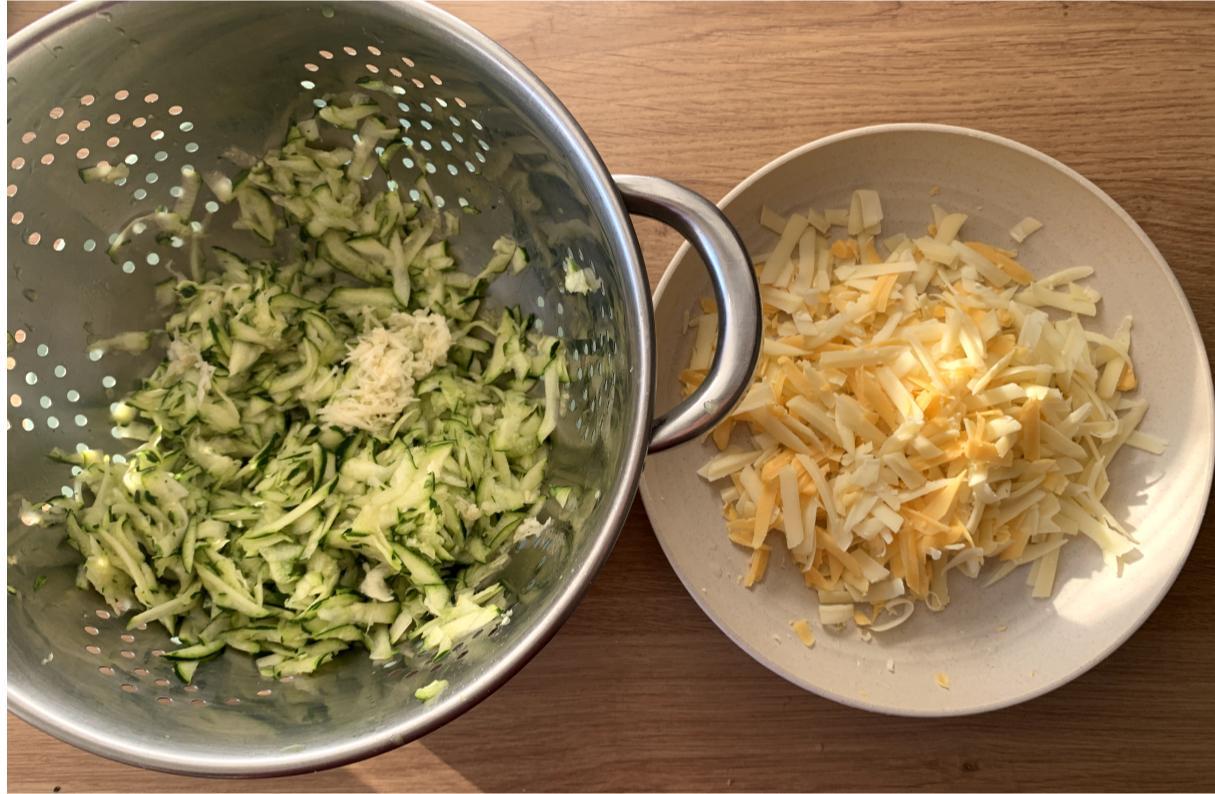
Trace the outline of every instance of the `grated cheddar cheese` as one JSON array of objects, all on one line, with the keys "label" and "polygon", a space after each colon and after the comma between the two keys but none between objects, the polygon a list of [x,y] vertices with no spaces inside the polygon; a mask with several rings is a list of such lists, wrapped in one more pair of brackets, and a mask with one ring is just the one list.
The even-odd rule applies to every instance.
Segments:
[{"label": "grated cheddar cheese", "polygon": [[[986,565],[989,585],[1025,565],[1033,598],[1051,596],[1063,545],[1080,534],[1095,543],[1118,573],[1136,547],[1129,531],[1104,507],[1109,463],[1124,444],[1159,454],[1166,442],[1137,430],[1148,403],[1129,394],[1138,384],[1130,354],[1131,317],[1109,336],[1086,329],[1078,317],[1095,315],[1100,294],[1079,282],[1092,274],[1091,267],[1071,267],[1036,280],[1012,251],[964,238],[966,215],[932,205],[932,221],[922,236],[892,235],[879,243],[884,215],[876,191],[857,190],[848,208],[783,216],[763,206],[760,223],[780,238],[755,264],[763,303],[764,343],[752,385],[730,416],[709,434],[719,452],[697,472],[720,486],[724,518],[731,542],[752,551],[744,586],[762,581],[776,532],[818,598],[820,623],[831,627],[853,623],[868,632],[887,631],[908,620],[918,602],[937,612],[949,604],[949,571],[975,578]],[[715,348],[716,306],[705,298],[701,316],[688,320],[696,332],[690,366],[679,377],[688,395],[704,380]],[[1042,225],[1027,217],[1012,232],[1021,240]]]},{"label": "grated cheddar cheese", "polygon": [[808,623],[805,619],[801,619],[791,622],[791,627],[802,643],[808,648],[813,648],[816,641],[812,630]]}]

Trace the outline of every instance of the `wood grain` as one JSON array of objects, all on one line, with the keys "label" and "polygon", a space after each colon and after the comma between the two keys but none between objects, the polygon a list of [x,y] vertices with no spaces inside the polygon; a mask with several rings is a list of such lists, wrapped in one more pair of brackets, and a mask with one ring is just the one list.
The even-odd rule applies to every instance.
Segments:
[{"label": "wood grain", "polygon": [[[1208,523],[1175,587],[1143,629],[1097,669],[1052,695],[995,714],[930,722],[884,717],[851,710],[795,689],[747,658],[703,616],[671,573],[639,504],[634,507],[610,561],[563,632],[521,674],[474,711],[417,743],[366,762],[313,776],[252,782],[200,781],[145,772],[92,758],[9,718],[9,786],[15,790],[237,791],[336,790],[934,789],[1201,790],[1215,785],[1215,683],[1209,669],[1215,646],[1215,537]],[[1144,226],[1180,278],[1208,340],[1215,339],[1215,284],[1210,242],[1215,230],[1215,4],[874,4],[458,3],[447,8],[496,39],[531,67],[571,109],[614,171],[662,174],[717,198],[763,163],[800,143],[843,129],[876,122],[933,121],[978,127],[1028,143],[1075,167],[1103,187]],[[655,282],[679,243],[674,234],[641,220],[639,233]],[[59,4],[10,2],[9,33]]]}]

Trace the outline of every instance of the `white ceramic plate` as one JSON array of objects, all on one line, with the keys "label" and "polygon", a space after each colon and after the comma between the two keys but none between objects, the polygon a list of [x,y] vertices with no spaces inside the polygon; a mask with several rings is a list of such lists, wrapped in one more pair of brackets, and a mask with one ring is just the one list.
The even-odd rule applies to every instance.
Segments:
[{"label": "white ceramic plate", "polygon": [[[1089,283],[1104,295],[1095,326],[1109,333],[1127,312],[1135,316],[1132,350],[1141,388],[1151,404],[1142,428],[1169,440],[1168,450],[1158,457],[1126,448],[1111,468],[1107,503],[1114,514],[1136,527],[1143,557],[1127,566],[1121,579],[1103,566],[1098,548],[1081,537],[1064,549],[1053,600],[1031,600],[1021,571],[985,590],[960,575],[950,580],[952,604],[940,614],[922,608],[902,627],[863,643],[855,628],[835,633],[817,626],[817,601],[783,551],[775,550],[765,581],[749,592],[738,583],[750,556],[727,541],[717,491],[694,474],[712,452],[711,444],[692,443],[649,457],[641,486],[644,502],[665,554],[691,594],[714,622],[756,660],[795,684],[844,704],[887,713],[928,716],[967,714],[1013,705],[1056,688],[1092,667],[1125,641],[1146,619],[1174,581],[1196,537],[1210,489],[1215,448],[1215,408],[1209,367],[1194,315],[1167,264],[1142,230],[1110,197],[1071,169],[1028,147],[986,133],[937,125],[883,125],[846,132],[813,142],[771,162],[730,192],[720,204],[752,252],[769,250],[776,237],[758,224],[762,203],[784,213],[813,208],[845,207],[854,188],[877,188],[884,208],[883,234],[921,232],[930,220],[930,202],[969,214],[967,237],[1015,247],[1006,231],[1028,214],[1047,224],[1021,246],[1021,261],[1038,274],[1085,263],[1097,269]],[[682,333],[684,318],[711,289],[695,253],[684,245],[663,278],[656,295],[658,407],[674,404],[679,393],[675,375],[687,365],[691,339]],[[808,651],[790,632],[789,622],[809,618],[818,644]],[[933,682],[937,672],[949,676],[948,691]]]}]

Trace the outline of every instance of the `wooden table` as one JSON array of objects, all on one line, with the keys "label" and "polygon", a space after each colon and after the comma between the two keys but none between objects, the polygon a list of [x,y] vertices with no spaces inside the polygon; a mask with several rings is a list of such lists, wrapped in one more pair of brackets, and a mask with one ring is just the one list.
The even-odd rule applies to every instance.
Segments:
[{"label": "wooden table", "polygon": [[[732,645],[695,606],[668,567],[638,501],[607,566],[560,635],[515,679],[467,715],[413,745],[343,769],[304,777],[248,782],[195,780],[140,771],[88,756],[9,717],[9,785],[15,790],[215,791],[525,789],[1082,789],[1197,790],[1215,786],[1215,611],[1215,534],[1208,523],[1172,592],[1140,632],[1098,668],[1051,695],[995,714],[938,721],[898,719],[851,710],[801,691],[765,670]],[[452,4],[449,9],[502,43],[536,72],[572,110],[613,171],[669,176],[716,199],[760,165],[798,144],[851,127],[879,122],[930,121],[975,126],[1022,141],[1070,164],[1102,186],[1141,223],[1178,274],[1208,340],[1215,339],[1212,245],[1215,223],[1215,4],[1110,5],[1066,3],[1029,5],[843,4]],[[655,283],[679,242],[673,234],[646,220],[637,223]],[[12,2],[7,6],[10,33],[59,4]]]}]

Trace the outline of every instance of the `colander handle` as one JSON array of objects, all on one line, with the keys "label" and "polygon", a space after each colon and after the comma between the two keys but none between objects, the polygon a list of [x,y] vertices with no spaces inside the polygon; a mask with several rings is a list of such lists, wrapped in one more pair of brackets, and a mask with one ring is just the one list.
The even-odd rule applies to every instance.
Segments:
[{"label": "colander handle", "polygon": [[614,179],[630,213],[658,220],[682,234],[695,248],[709,271],[718,310],[716,352],[706,379],[687,399],[654,420],[649,451],[657,452],[690,440],[708,431],[729,413],[748,387],[757,361],[762,339],[761,306],[758,288],[749,256],[735,229],[717,207],[700,195],[680,185],[661,178],[631,175],[615,175]]}]

